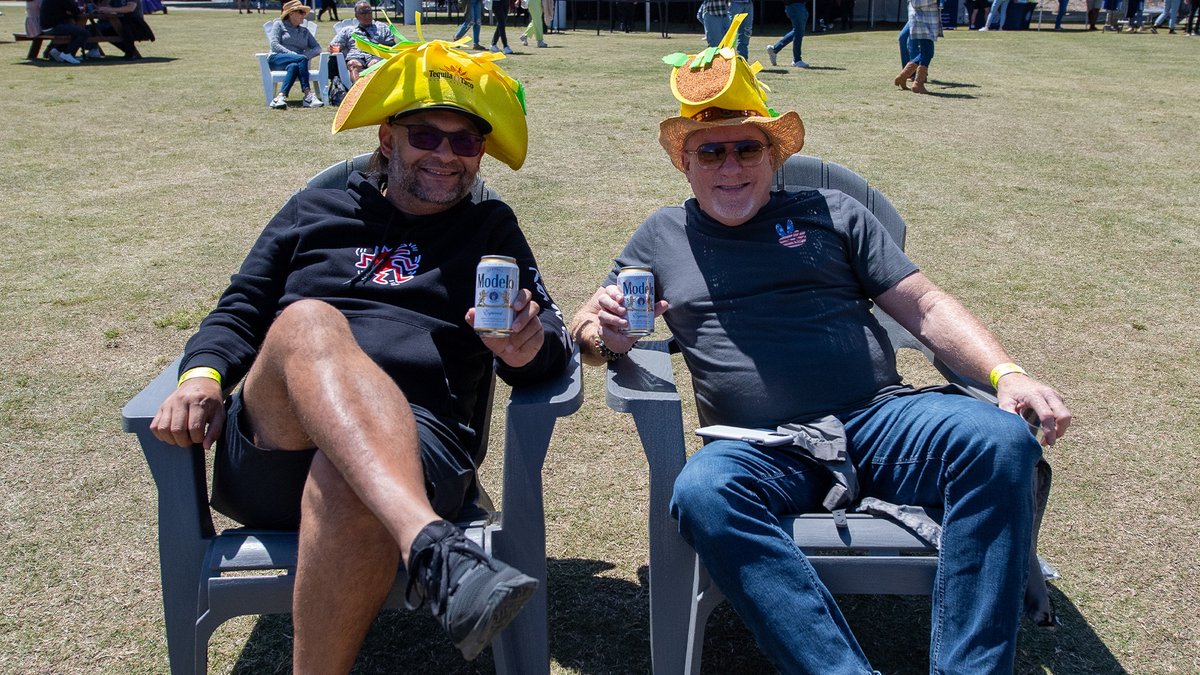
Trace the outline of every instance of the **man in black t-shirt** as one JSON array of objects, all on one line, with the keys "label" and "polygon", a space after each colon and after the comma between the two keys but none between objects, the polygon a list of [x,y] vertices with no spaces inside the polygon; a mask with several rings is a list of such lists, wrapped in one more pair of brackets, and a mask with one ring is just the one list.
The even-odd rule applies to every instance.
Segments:
[{"label": "man in black t-shirt", "polygon": [[[803,145],[804,127],[795,111],[779,115],[765,105],[765,92],[744,60],[716,55],[707,67],[695,56],[671,55],[681,115],[661,122],[659,142],[692,187],[693,200],[655,212],[634,233],[597,292],[574,316],[570,328],[587,363],[600,364],[621,358],[637,340],[627,334],[626,299],[614,281],[622,266],[650,267],[655,275],[655,307],[675,338],[692,378],[701,425],[795,429],[795,444],[769,447],[740,440],[715,440],[690,457],[675,482],[670,506],[681,533],[780,673],[874,673],[830,593],[780,521],[783,516],[841,507],[861,497],[943,510],[933,606],[930,672],[1011,673],[1029,563],[1033,523],[1033,474],[1042,450],[1018,411],[1038,417],[1048,445],[1064,434],[1072,418],[1059,393],[1025,374],[978,319],[921,273],[862,205],[841,192],[829,190],[772,193],[773,173]],[[876,303],[957,372],[996,387],[999,408],[966,396],[915,390],[901,382],[887,333],[870,311]],[[858,485],[837,484],[814,458],[838,449]]]}]

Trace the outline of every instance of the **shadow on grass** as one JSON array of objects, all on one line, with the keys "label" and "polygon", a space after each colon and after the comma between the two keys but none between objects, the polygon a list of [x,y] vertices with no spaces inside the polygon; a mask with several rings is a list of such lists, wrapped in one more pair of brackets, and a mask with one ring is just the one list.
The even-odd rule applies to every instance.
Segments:
[{"label": "shadow on grass", "polygon": [[811,71],[844,71],[848,69],[842,67],[826,66],[815,66],[811,65],[807,68],[785,67],[777,67],[765,68],[760,72],[782,75],[792,73],[802,72],[806,70]]},{"label": "shadow on grass", "polygon": [[179,60],[175,57],[145,56],[135,60],[126,60],[118,56],[110,56],[95,60],[86,60],[77,66],[73,65],[50,61],[43,58],[39,58],[33,61],[23,60],[14,63],[13,65],[53,68],[75,68],[86,69],[98,67],[141,65],[167,63]]},{"label": "shadow on grass", "polygon": [[926,84],[933,84],[947,89],[966,88],[979,89],[979,84],[944,81],[932,79],[928,79]]},{"label": "shadow on grass", "polygon": [[[639,583],[604,575],[615,566],[605,561],[582,559],[553,559],[548,562],[550,655],[558,665],[586,674],[645,673],[650,672],[647,567],[638,569]],[[494,672],[490,648],[475,661],[467,664],[427,613],[387,611],[374,622],[356,662],[354,673],[386,673],[422,671],[423,675],[470,675]],[[931,602],[925,597],[875,596],[841,596],[837,599],[873,666],[886,675],[927,673]],[[1061,625],[1047,630],[1025,622],[1019,635],[1016,673],[1097,674],[1124,674],[1128,673],[1098,637],[1069,598],[1051,586],[1051,594]],[[713,611],[707,626],[701,673],[754,674],[775,671],[729,604],[724,602]],[[232,672],[242,674],[289,673],[292,625],[289,615],[260,616]]]}]

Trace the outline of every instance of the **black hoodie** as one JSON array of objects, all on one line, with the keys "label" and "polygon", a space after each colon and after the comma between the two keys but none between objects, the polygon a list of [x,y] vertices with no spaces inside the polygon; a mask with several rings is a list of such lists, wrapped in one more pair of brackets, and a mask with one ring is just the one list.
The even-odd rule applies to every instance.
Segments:
[{"label": "black hoodie", "polygon": [[393,378],[411,403],[424,407],[451,427],[467,431],[479,378],[485,375],[494,357],[463,318],[473,304],[475,269],[482,255],[514,256],[520,271],[520,286],[530,290],[539,306],[546,341],[534,361],[521,368],[510,368],[497,360],[497,374],[509,384],[531,383],[563,371],[572,346],[560,312],[547,293],[530,249],[509,206],[495,199],[473,204],[469,198],[432,216],[410,216],[396,209],[381,192],[377,179],[354,173],[346,190],[312,189],[297,192],[269,222],[218,303],[187,344],[179,372],[202,365],[219,370],[227,387],[241,380],[252,363],[271,323],[280,311],[297,300],[311,298],[326,302],[343,312],[360,347]]}]

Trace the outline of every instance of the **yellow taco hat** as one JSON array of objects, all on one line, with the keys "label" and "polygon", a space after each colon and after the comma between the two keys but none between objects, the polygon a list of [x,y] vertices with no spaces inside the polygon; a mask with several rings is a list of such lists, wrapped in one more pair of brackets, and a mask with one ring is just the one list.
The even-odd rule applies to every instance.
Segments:
[{"label": "yellow taco hat", "polygon": [[682,171],[682,149],[687,136],[699,130],[716,126],[738,124],[754,124],[770,138],[772,166],[777,169],[790,156],[803,148],[804,128],[798,113],[791,112],[781,115],[766,104],[768,88],[757,77],[763,66],[758,62],[751,64],[733,50],[737,32],[746,15],[740,14],[735,17],[720,43],[697,54],[676,53],[663,58],[664,63],[674,66],[671,75],[671,91],[680,104],[680,115],[660,122],[660,141],[676,168]]},{"label": "yellow taco hat", "polygon": [[[332,133],[348,129],[382,124],[397,114],[432,108],[451,108],[463,112],[472,118],[486,137],[486,152],[515,170],[522,166],[527,155],[528,137],[523,85],[499,68],[495,61],[504,58],[504,54],[487,52],[470,54],[460,48],[468,38],[453,42],[441,40],[412,42],[404,38],[393,26],[392,31],[396,38],[396,46],[381,45],[354,35],[360,48],[383,59],[366,70],[343,99],[332,124]],[[420,16],[418,12],[417,29],[420,38]]]}]

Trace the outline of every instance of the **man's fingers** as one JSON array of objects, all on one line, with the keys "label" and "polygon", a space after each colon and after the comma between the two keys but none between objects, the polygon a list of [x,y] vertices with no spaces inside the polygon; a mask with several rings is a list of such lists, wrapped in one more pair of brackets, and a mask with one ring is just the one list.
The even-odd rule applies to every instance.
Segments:
[{"label": "man's fingers", "polygon": [[202,440],[203,447],[206,451],[211,449],[214,442],[219,438],[222,431],[226,417],[226,413],[223,405],[217,409],[216,413],[208,423],[207,431]]}]

